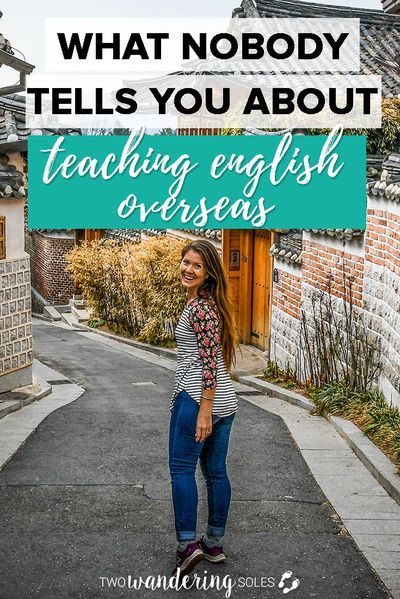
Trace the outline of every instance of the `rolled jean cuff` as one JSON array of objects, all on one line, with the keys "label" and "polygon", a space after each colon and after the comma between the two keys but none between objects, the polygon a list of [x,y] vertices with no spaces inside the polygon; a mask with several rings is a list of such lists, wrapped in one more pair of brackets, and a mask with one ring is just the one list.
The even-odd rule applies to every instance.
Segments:
[{"label": "rolled jean cuff", "polygon": [[196,531],[181,531],[177,534],[177,538],[178,542],[181,541],[187,541],[191,540],[195,541],[196,539]]},{"label": "rolled jean cuff", "polygon": [[225,527],[215,527],[208,525],[206,531],[207,536],[212,537],[223,537],[225,533]]}]

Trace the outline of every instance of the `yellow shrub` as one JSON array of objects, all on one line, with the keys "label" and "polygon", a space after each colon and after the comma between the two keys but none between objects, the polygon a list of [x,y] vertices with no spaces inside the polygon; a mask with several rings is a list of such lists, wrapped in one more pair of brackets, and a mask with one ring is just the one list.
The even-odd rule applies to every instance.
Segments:
[{"label": "yellow shrub", "polygon": [[136,336],[143,341],[156,344],[171,344],[174,337],[174,330],[185,303],[185,294],[180,282],[179,267],[184,242],[164,237],[152,239],[145,243],[134,244],[126,243],[121,245],[112,241],[94,241],[76,247],[68,256],[69,269],[73,274],[76,285],[80,287],[86,299],[98,318],[104,320],[111,329]]}]

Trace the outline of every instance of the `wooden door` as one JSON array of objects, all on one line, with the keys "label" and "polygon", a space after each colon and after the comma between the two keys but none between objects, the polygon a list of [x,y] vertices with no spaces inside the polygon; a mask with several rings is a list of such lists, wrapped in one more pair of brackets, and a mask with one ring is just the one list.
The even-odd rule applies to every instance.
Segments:
[{"label": "wooden door", "polygon": [[251,344],[261,349],[266,350],[268,346],[269,336],[270,314],[271,271],[271,259],[269,255],[269,249],[271,245],[271,231],[257,230],[252,234],[254,235],[253,246],[253,268],[251,322]]},{"label": "wooden door", "polygon": [[84,242],[99,241],[103,236],[106,230],[100,229],[75,229],[75,236],[76,244],[79,245]]}]

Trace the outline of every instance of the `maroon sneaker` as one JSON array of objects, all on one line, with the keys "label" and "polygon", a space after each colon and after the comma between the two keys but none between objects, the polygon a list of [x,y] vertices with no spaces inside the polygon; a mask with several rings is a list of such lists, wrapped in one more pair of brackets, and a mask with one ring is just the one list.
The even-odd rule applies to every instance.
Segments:
[{"label": "maroon sneaker", "polygon": [[196,565],[205,558],[203,551],[199,546],[198,542],[192,542],[187,546],[185,550],[177,550],[176,555],[176,566],[173,572],[173,576],[177,573],[177,569],[180,568],[180,575],[182,576],[192,571]]},{"label": "maroon sneaker", "polygon": [[209,547],[205,542],[203,537],[199,540],[199,545],[202,550],[204,554],[205,559],[211,562],[215,563],[219,563],[225,561],[226,557],[223,551],[223,547],[219,546]]}]

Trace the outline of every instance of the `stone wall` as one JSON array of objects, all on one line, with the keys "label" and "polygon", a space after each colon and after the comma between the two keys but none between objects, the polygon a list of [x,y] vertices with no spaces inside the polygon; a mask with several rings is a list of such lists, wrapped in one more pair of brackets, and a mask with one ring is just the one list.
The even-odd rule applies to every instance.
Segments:
[{"label": "stone wall", "polygon": [[73,248],[75,244],[75,235],[66,233],[52,234],[47,234],[36,231],[32,231],[26,234],[25,242],[27,252],[31,255],[32,286],[48,303],[58,305],[67,304],[72,297],[74,292],[74,285],[71,273],[66,270],[67,265],[66,256]]},{"label": "stone wall", "polygon": [[349,242],[343,240],[327,238],[322,239],[317,235],[305,233],[303,242],[302,283],[323,291],[329,291],[337,297],[342,298],[349,292],[349,283],[351,283],[351,292],[354,305],[361,307],[362,303],[363,274],[364,266],[364,250],[363,243],[359,241]]},{"label": "stone wall", "polygon": [[[270,349],[270,359],[276,362],[284,369],[290,368],[295,370],[299,344],[300,334],[301,279],[301,272],[300,268],[289,264],[279,263],[278,274],[277,280],[273,282],[271,324]],[[277,261],[274,266],[277,267],[278,263]]]},{"label": "stone wall", "polygon": [[30,280],[29,257],[25,254],[23,258],[0,260],[0,308],[1,312],[0,319],[0,393],[7,391],[14,388],[31,384],[32,380],[32,345]]},{"label": "stone wall", "polygon": [[273,302],[271,326],[270,357],[284,368],[289,364],[294,368],[299,362],[299,350],[301,338],[300,320],[302,310],[308,318],[312,313],[312,301],[316,294],[330,290],[335,317],[339,324],[344,318],[344,302],[348,297],[348,285],[351,280],[353,303],[357,312],[361,315],[370,339],[379,350],[381,372],[378,383],[388,401],[400,406],[400,204],[387,197],[374,197],[370,194],[368,198],[367,227],[364,237],[350,240],[303,232],[302,264],[294,267],[275,258],[274,266],[278,273],[278,283],[273,283]]},{"label": "stone wall", "polygon": [[400,407],[400,207],[397,203],[382,199],[371,199],[369,203],[366,237],[366,252],[364,294],[364,309],[368,317],[368,325],[371,332],[380,344],[382,372],[380,376],[380,385],[387,399]]}]

